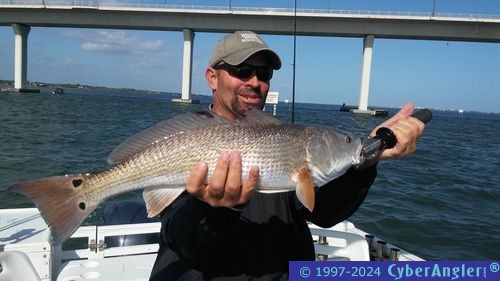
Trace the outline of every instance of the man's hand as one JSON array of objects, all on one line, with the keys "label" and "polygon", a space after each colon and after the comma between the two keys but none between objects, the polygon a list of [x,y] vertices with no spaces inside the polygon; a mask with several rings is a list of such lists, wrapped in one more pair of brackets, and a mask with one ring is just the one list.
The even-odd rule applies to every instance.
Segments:
[{"label": "man's hand", "polygon": [[397,142],[394,148],[384,150],[380,158],[381,159],[385,159],[405,156],[415,151],[417,142],[424,130],[425,124],[419,120],[411,116],[414,109],[414,105],[408,102],[399,112],[389,119],[375,128],[371,133],[373,137],[378,128],[382,127],[386,127],[392,130],[396,136]]},{"label": "man's hand", "polygon": [[259,176],[259,169],[255,166],[250,168],[247,182],[242,183],[242,167],[241,154],[235,151],[229,153],[227,152],[222,153],[217,162],[211,182],[207,182],[208,166],[204,163],[199,163],[193,167],[187,179],[186,186],[186,190],[192,195],[214,207],[233,207],[247,202],[255,188],[257,184]]}]

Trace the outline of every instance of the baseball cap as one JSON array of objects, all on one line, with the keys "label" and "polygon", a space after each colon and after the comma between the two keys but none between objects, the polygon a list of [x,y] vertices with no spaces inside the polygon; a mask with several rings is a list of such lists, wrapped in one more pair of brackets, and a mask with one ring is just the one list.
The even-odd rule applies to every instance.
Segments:
[{"label": "baseball cap", "polygon": [[209,62],[209,66],[212,67],[222,61],[231,65],[238,65],[242,63],[251,56],[259,52],[263,52],[266,53],[270,64],[273,69],[279,69],[281,66],[281,61],[278,55],[271,49],[268,46],[257,34],[251,31],[237,31],[232,34],[229,34],[225,36],[218,42],[213,51]]}]

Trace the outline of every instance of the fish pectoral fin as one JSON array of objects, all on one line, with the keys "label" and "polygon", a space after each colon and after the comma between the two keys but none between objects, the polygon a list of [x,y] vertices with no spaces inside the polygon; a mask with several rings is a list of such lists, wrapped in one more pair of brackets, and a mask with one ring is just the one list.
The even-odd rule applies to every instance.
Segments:
[{"label": "fish pectoral fin", "polygon": [[298,172],[296,176],[296,182],[297,184],[296,189],[296,193],[297,197],[302,204],[310,211],[314,210],[315,200],[315,192],[313,180],[311,175],[307,168],[301,168]]},{"label": "fish pectoral fin", "polygon": [[149,187],[144,189],[143,194],[144,202],[145,200],[148,215],[149,219],[157,215],[173,202],[185,189],[183,186],[178,188],[164,187]]}]

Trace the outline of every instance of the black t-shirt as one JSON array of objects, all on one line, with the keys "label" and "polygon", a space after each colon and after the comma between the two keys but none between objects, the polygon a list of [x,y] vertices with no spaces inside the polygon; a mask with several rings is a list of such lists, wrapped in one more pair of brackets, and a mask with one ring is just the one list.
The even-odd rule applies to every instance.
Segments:
[{"label": "black t-shirt", "polygon": [[247,203],[241,209],[215,208],[199,200],[185,192],[163,211],[158,255],[150,279],[154,281],[163,280],[288,280],[288,262],[292,260],[314,260],[315,256],[311,234],[307,224],[307,220],[322,227],[330,227],[344,220],[353,214],[361,204],[376,176],[376,166],[363,171],[352,169],[342,176],[316,190],[315,208],[311,214],[298,200],[294,192],[289,192],[266,194],[255,192]]}]

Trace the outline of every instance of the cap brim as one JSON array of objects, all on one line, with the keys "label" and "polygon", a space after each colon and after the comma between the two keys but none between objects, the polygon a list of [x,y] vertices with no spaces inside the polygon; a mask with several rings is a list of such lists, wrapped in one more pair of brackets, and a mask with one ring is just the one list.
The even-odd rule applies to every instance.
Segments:
[{"label": "cap brim", "polygon": [[273,69],[277,70],[281,68],[281,61],[278,55],[272,50],[268,48],[258,48],[260,49],[242,50],[241,50],[230,55],[225,57],[223,61],[231,65],[238,65],[242,63],[250,57],[255,54],[261,52],[266,53],[270,64]]}]

